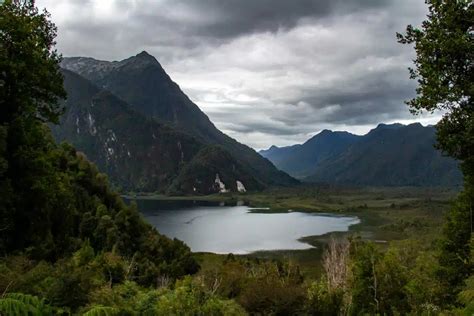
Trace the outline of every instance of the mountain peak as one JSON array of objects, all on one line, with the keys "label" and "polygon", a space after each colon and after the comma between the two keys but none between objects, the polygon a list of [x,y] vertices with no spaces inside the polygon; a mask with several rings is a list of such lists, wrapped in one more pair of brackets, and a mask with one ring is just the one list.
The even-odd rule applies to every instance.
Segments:
[{"label": "mountain peak", "polygon": [[118,62],[118,65],[133,65],[138,67],[142,66],[155,65],[160,65],[156,58],[145,51],[142,51],[136,55],[124,60],[120,62]]},{"label": "mountain peak", "polygon": [[381,128],[390,129],[394,129],[403,127],[406,126],[400,123],[396,123],[388,124],[381,123],[375,128],[377,129]]},{"label": "mountain peak", "polygon": [[333,133],[333,131],[326,129],[322,130],[318,135],[319,135],[323,136],[328,135]]},{"label": "mountain peak", "polygon": [[141,52],[134,57],[142,58],[146,58],[156,60],[154,57],[147,52],[145,51],[143,51]]}]

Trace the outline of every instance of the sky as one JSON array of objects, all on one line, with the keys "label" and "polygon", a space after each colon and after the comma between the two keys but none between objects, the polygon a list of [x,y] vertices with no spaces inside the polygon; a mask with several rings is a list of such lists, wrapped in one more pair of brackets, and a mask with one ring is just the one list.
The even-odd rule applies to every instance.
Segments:
[{"label": "sky", "polygon": [[239,141],[257,149],[267,148],[271,145],[283,146],[303,142],[324,129],[343,130],[362,135],[381,123],[410,123],[435,124],[440,118],[440,113],[413,116],[403,102],[415,96],[416,82],[409,79],[408,69],[415,55],[412,47],[397,43],[395,34],[404,30],[407,24],[419,25],[426,17],[427,9],[423,0],[186,0],[37,0],[38,7],[47,9],[58,28],[57,50],[65,56],[86,56],[104,60],[121,60],[145,50],[156,58],[171,77],[191,99],[206,113],[218,128]]}]

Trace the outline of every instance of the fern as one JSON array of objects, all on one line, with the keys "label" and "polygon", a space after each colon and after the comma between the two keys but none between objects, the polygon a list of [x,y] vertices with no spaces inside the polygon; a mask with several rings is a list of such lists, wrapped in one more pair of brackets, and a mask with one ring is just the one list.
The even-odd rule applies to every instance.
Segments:
[{"label": "fern", "polygon": [[0,300],[0,315],[31,315],[35,316],[52,315],[52,308],[46,304],[43,299],[39,299],[38,297],[26,294],[18,293],[8,293],[3,296]]},{"label": "fern", "polygon": [[0,315],[27,315],[40,316],[42,315],[37,309],[32,306],[25,303],[19,300],[11,298],[3,298],[1,299],[0,300]]},{"label": "fern", "polygon": [[112,307],[97,305],[98,306],[93,306],[90,310],[83,314],[83,316],[113,316],[118,314],[119,313],[118,309]]}]

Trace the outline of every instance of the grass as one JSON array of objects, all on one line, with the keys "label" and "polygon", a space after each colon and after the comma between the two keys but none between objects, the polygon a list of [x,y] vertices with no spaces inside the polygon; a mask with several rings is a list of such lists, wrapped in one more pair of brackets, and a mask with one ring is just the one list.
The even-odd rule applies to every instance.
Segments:
[{"label": "grass", "polygon": [[[361,223],[351,226],[348,232],[327,234],[322,236],[308,236],[301,239],[315,247],[307,250],[261,251],[244,256],[272,259],[289,260],[299,264],[302,272],[306,277],[315,278],[321,274],[321,258],[325,244],[332,238],[346,238],[350,236],[359,236],[364,239],[372,240],[384,246],[394,242],[413,239],[429,248],[441,231],[444,215],[456,193],[454,189],[401,187],[393,188],[353,188],[310,186],[302,186],[295,188],[285,188],[268,190],[260,193],[237,194],[233,193],[218,195],[191,197],[170,197],[155,195],[139,196],[145,199],[184,199],[222,201],[229,202],[244,201],[252,207],[267,207],[267,210],[260,209],[255,212],[285,212],[289,210],[307,212],[319,212],[359,216]],[[204,269],[221,264],[226,256],[207,253],[197,253],[196,257]]]}]

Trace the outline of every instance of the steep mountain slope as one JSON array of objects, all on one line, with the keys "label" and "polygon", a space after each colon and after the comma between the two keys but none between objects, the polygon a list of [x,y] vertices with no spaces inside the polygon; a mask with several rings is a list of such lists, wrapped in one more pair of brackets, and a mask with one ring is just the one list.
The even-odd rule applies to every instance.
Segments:
[{"label": "steep mountain slope", "polygon": [[267,158],[275,164],[280,169],[295,177],[299,178],[307,176],[315,171],[319,162],[335,157],[359,140],[360,136],[354,135],[347,132],[335,132],[327,130],[326,129],[314,136],[303,144],[301,144],[280,148],[273,146],[267,150],[260,151],[261,155]]},{"label": "steep mountain slope", "polygon": [[[186,133],[179,132],[171,127],[144,116],[134,110],[125,102],[110,92],[99,88],[86,79],[68,70],[63,70],[64,85],[69,97],[65,103],[66,111],[62,118],[59,126],[53,126],[52,130],[56,139],[60,141],[65,140],[70,142],[87,155],[102,171],[107,173],[115,185],[127,190],[154,191],[166,192],[171,184],[200,151],[206,148],[206,144]],[[233,182],[240,181],[244,182],[249,190],[254,190],[260,188],[254,178],[242,169],[226,180]],[[204,181],[208,183],[208,178],[214,179],[218,173],[226,173],[226,170],[217,168],[209,174],[192,174],[187,176],[194,181]],[[218,192],[218,188],[201,186],[195,191],[181,190],[181,193],[192,193],[203,194]],[[221,156],[222,164],[232,165],[234,161],[225,156]],[[249,183],[241,179],[252,179]]]},{"label": "steep mountain slope", "polygon": [[121,61],[109,62],[81,57],[65,58],[61,66],[75,72],[89,79],[99,86],[110,91],[132,106],[135,110],[148,117],[152,117],[160,121],[170,123],[181,131],[189,133],[204,143],[220,145],[231,154],[233,158],[253,174],[259,181],[266,185],[290,185],[298,182],[286,174],[276,169],[271,162],[263,158],[251,148],[239,143],[218,130],[204,113],[183,93],[179,87],[166,73],[157,60],[145,51],[137,55]]},{"label": "steep mountain slope", "polygon": [[442,156],[441,152],[434,148],[435,140],[435,128],[431,126],[425,127],[418,123],[405,126],[399,124],[389,125],[381,124],[366,135],[356,144],[351,146],[341,155],[336,159],[327,160],[321,163],[313,174],[306,179],[313,181],[343,183],[361,185],[386,185],[390,186],[413,185],[429,186],[438,185],[461,185],[461,176],[457,162],[452,159]]},{"label": "steep mountain slope", "polygon": [[258,189],[264,188],[260,183],[248,173],[245,167],[238,162],[225,150],[219,146],[213,145],[208,145],[201,150],[193,159],[190,163],[188,163],[173,182],[169,190],[171,194],[180,194],[184,192],[204,192],[210,188],[215,191],[223,193],[231,191],[236,192],[246,192],[247,188]]},{"label": "steep mountain slope", "polygon": [[[303,166],[313,164],[313,169],[307,168],[299,176],[308,171],[304,180],[310,182],[378,186],[406,186],[410,185],[423,186],[453,186],[461,184],[462,179],[457,162],[450,158],[442,156],[440,152],[434,148],[435,140],[435,128],[431,126],[425,127],[418,123],[406,126],[399,124],[386,125],[382,124],[365,135],[350,137],[348,142],[329,141],[323,146],[310,148],[309,141],[302,145],[279,148],[272,148],[262,153],[278,166],[294,172],[300,162]],[[303,156],[303,146],[310,154],[312,150],[319,151],[310,156]],[[322,133],[313,137],[313,141],[321,137]],[[332,152],[328,147],[334,147]],[[335,132],[325,132],[330,134]]]}]

